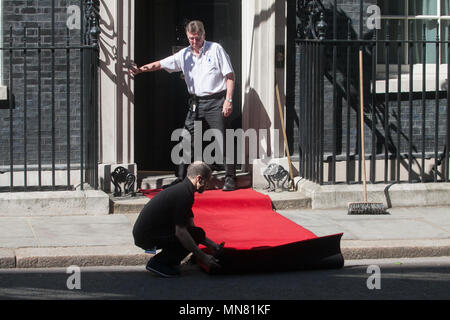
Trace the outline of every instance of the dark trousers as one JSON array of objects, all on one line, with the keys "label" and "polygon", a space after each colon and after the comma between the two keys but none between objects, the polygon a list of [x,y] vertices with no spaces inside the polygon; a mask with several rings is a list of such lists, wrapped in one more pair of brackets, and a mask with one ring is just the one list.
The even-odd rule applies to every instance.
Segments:
[{"label": "dark trousers", "polygon": [[[222,112],[225,99],[223,96],[218,98],[208,99],[203,100],[201,99],[191,99],[190,104],[190,109],[187,115],[184,128],[188,131],[191,137],[191,161],[194,161],[194,137],[197,136],[203,137],[203,132],[198,133],[195,136],[195,121],[201,121],[203,131],[207,129],[217,129],[222,133],[223,139],[223,145],[222,156],[225,164],[226,176],[235,176],[235,162],[233,159],[232,163],[226,163],[226,136],[227,118],[225,118]],[[178,178],[183,179],[186,177],[187,169],[188,165],[182,163],[178,168],[176,175]],[[194,112],[192,106],[194,102],[196,105],[196,109]]]},{"label": "dark trousers", "polygon": [[[145,250],[155,248],[163,250],[151,259],[163,264],[170,265],[179,265],[182,260],[189,254],[189,251],[186,249],[184,247],[175,235],[176,234],[164,236],[157,237],[153,237],[149,236],[144,243],[135,244]],[[205,232],[202,228],[196,227],[188,227],[188,230],[191,236],[197,244],[204,243],[206,236]]]}]

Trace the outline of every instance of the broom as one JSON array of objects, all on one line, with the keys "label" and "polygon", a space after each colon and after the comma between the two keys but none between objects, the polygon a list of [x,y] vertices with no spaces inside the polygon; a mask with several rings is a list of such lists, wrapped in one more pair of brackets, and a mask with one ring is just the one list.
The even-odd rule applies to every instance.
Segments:
[{"label": "broom", "polygon": [[365,214],[387,214],[386,209],[383,203],[367,202],[367,188],[366,175],[365,152],[364,123],[364,109],[363,76],[363,53],[361,48],[359,51],[360,85],[360,114],[361,148],[362,173],[363,183],[363,194],[364,202],[354,202],[348,204],[348,215]]},{"label": "broom", "polygon": [[291,161],[289,148],[287,138],[286,132],[284,124],[284,119],[281,105],[281,101],[280,96],[278,83],[277,82],[275,87],[276,91],[276,94],[278,107],[283,134],[284,143],[286,150],[288,160],[289,168],[289,172],[291,185],[290,187],[293,191],[297,191],[297,188],[294,182],[294,179],[293,166]]}]

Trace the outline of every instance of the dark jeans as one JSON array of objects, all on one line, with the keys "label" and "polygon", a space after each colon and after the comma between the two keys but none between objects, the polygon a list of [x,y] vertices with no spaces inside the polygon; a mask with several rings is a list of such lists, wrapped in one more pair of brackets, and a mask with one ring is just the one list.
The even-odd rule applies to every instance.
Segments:
[{"label": "dark jeans", "polygon": [[[152,249],[156,246],[157,249],[162,249],[162,251],[156,255],[153,259],[158,262],[163,264],[170,265],[177,265],[190,253],[184,247],[174,234],[170,235],[158,237],[153,237],[149,236],[144,243],[135,244],[145,250]],[[203,229],[198,227],[188,227],[188,231],[196,243],[199,244],[204,242],[206,237],[205,233]]]},{"label": "dark jeans", "polygon": [[[203,137],[203,132],[199,133],[195,135],[195,121],[201,121],[203,131],[207,129],[217,129],[222,133],[223,139],[223,145],[222,156],[225,164],[226,176],[235,176],[235,160],[231,163],[226,163],[226,132],[227,118],[225,118],[222,112],[225,99],[225,97],[205,100],[199,99],[196,102],[197,106],[195,111],[192,110],[192,102],[185,121],[185,128],[191,136],[191,161],[194,161],[194,136],[197,136]],[[178,178],[183,179],[186,177],[187,169],[187,165],[178,165],[178,171],[176,175]]]}]

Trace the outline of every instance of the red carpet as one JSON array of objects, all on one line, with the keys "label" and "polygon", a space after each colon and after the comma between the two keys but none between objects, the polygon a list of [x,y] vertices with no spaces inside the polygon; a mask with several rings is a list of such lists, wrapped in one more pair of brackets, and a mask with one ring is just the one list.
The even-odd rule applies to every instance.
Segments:
[{"label": "red carpet", "polygon": [[[315,234],[273,211],[270,198],[251,189],[242,189],[232,192],[224,192],[220,190],[205,191],[202,195],[196,193],[193,209],[196,225],[204,229],[208,238],[217,243],[225,242],[225,248],[218,258],[222,267],[220,273],[275,271],[328,268],[339,268],[343,266],[343,260],[340,250],[340,241],[342,234],[319,238]],[[150,198],[158,192],[158,190],[142,191]]]}]

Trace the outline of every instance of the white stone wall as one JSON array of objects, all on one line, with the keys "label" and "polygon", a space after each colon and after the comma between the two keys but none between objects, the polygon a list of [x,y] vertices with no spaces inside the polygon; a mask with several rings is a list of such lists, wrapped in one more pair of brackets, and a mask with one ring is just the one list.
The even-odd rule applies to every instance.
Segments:
[{"label": "white stone wall", "polygon": [[112,190],[112,185],[105,185],[104,181],[111,181],[105,168],[114,168],[121,165],[136,173],[136,166],[134,158],[134,83],[128,72],[128,67],[134,57],[134,0],[126,1],[100,1],[101,30],[100,41],[100,99],[99,130],[100,134],[99,153],[100,164],[99,177],[101,189]]}]

